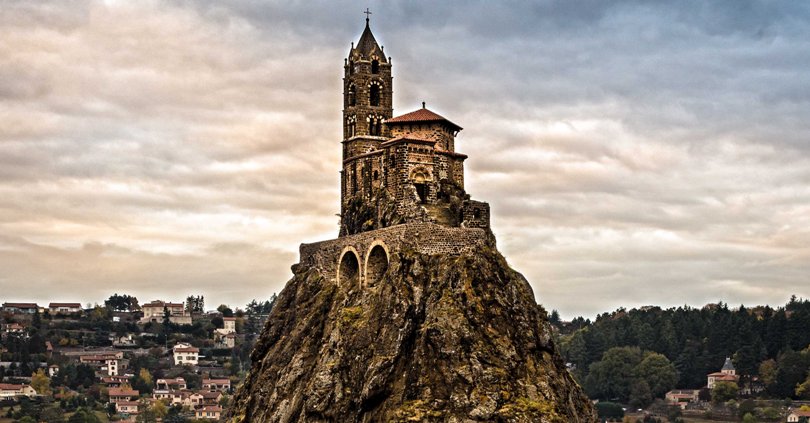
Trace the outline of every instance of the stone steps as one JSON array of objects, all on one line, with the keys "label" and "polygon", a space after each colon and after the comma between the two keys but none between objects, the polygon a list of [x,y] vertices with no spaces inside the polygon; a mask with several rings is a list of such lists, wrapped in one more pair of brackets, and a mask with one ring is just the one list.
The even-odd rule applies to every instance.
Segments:
[{"label": "stone steps", "polygon": [[423,205],[426,211],[431,222],[434,223],[446,226],[453,226],[454,220],[449,207],[442,205]]}]

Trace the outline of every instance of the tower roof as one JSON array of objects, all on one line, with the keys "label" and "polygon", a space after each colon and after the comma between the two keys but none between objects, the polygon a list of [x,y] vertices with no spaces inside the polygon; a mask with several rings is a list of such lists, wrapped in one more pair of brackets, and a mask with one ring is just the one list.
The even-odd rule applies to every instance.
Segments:
[{"label": "tower roof", "polygon": [[445,122],[455,130],[461,130],[463,128],[432,111],[423,107],[415,111],[389,119],[384,122],[387,124],[409,123],[424,122]]},{"label": "tower roof", "polygon": [[721,370],[735,370],[730,358],[728,357],[727,357],[723,366]]},{"label": "tower roof", "polygon": [[378,44],[370,29],[369,20],[367,17],[365,28],[356,46],[352,51],[358,53],[365,58],[369,58],[375,54],[380,61],[380,62],[387,63],[387,58]]}]

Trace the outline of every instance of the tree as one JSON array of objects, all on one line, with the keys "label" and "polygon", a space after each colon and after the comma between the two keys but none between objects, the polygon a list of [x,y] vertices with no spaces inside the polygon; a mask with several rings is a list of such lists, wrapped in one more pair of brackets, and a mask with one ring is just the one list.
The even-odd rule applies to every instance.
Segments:
[{"label": "tree", "polygon": [[100,420],[91,409],[85,407],[81,407],[68,419],[68,423],[100,423]]},{"label": "tree", "polygon": [[596,408],[599,418],[603,420],[610,419],[622,419],[624,416],[624,411],[621,405],[611,402],[601,401],[596,404]]},{"label": "tree", "polygon": [[776,361],[772,359],[769,359],[764,361],[760,364],[758,373],[761,381],[763,382],[766,388],[771,387],[776,381],[777,369],[777,365]]},{"label": "tree", "polygon": [[31,380],[31,386],[39,395],[46,396],[50,396],[52,392],[50,386],[50,379],[45,373],[44,369],[39,369],[32,375]]},{"label": "tree", "polygon": [[550,323],[555,326],[560,326],[561,324],[560,316],[557,310],[553,309],[549,317],[549,323]]},{"label": "tree", "polygon": [[168,413],[168,408],[164,402],[162,401],[155,401],[152,406],[152,412],[154,413],[156,417],[163,419]]},{"label": "tree", "polygon": [[231,308],[224,304],[222,304],[216,309],[225,317],[233,317],[233,312]]},{"label": "tree", "polygon": [[605,352],[601,360],[589,366],[589,373],[585,380],[585,388],[590,397],[611,400],[627,401],[634,378],[635,367],[641,362],[642,353],[638,347],[614,347]]},{"label": "tree", "polygon": [[739,388],[736,383],[726,382],[717,382],[714,386],[711,395],[713,404],[718,404],[723,403],[729,400],[736,399],[738,394]]},{"label": "tree", "polygon": [[643,360],[638,365],[635,370],[635,376],[640,379],[646,382],[652,397],[661,397],[667,392],[675,387],[678,380],[678,373],[674,366],[664,355],[650,352],[645,355]]},{"label": "tree", "polygon": [[636,408],[644,408],[652,402],[653,398],[650,388],[647,382],[643,380],[634,381],[630,390],[629,399],[629,404]]},{"label": "tree", "polygon": [[186,309],[190,314],[199,313],[204,313],[204,297],[201,295],[197,296],[188,296],[186,300]]},{"label": "tree", "polygon": [[801,383],[796,386],[795,393],[796,396],[802,399],[810,399],[810,372],[808,372],[807,378]]},{"label": "tree", "polygon": [[104,302],[106,308],[112,311],[133,311],[139,309],[139,304],[137,298],[132,296],[126,295],[120,295],[116,293],[109,297],[109,299]]}]

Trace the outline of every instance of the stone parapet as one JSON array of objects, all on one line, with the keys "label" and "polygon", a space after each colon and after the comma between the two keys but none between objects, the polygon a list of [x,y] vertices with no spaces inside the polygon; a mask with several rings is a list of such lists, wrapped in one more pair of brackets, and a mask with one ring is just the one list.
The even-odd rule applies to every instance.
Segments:
[{"label": "stone parapet", "polygon": [[387,253],[401,251],[407,249],[429,255],[441,254],[456,255],[475,251],[485,246],[487,242],[487,234],[484,229],[447,227],[431,223],[407,223],[377,230],[368,231],[335,239],[300,245],[300,264],[317,268],[328,278],[335,279],[340,261],[344,252],[352,251],[359,255],[358,259],[360,268],[364,268],[372,248],[381,244]]}]

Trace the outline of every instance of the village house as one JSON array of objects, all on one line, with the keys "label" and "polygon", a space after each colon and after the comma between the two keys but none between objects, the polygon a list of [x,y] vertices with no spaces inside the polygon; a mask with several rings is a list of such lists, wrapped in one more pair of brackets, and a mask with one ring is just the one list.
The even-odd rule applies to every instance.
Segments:
[{"label": "village house", "polygon": [[166,312],[168,312],[169,322],[177,324],[192,324],[192,318],[190,314],[186,312],[184,303],[176,303],[166,302],[158,300],[155,300],[141,306],[143,317],[140,321],[142,323],[152,322],[157,323],[163,322]]},{"label": "village house", "polygon": [[139,405],[138,401],[121,401],[116,403],[115,404],[115,408],[117,413],[124,415],[135,415],[139,414]]},{"label": "village house", "polygon": [[790,410],[786,420],[789,423],[796,423],[800,422],[803,417],[804,417],[810,420],[810,411],[797,409],[795,410]]},{"label": "village house", "polygon": [[101,383],[110,388],[120,388],[123,384],[129,384],[130,378],[135,375],[127,374],[129,375],[118,375],[105,377],[101,378]]},{"label": "village house", "polygon": [[223,317],[223,328],[216,328],[217,333],[224,335],[230,334],[236,332],[236,317]]},{"label": "village house", "polygon": [[202,388],[209,391],[215,391],[226,392],[230,391],[231,387],[231,383],[230,379],[202,379]]},{"label": "village house", "polygon": [[723,366],[720,372],[711,373],[707,377],[707,387],[712,390],[717,382],[728,382],[732,383],[737,384],[739,380],[739,376],[736,375],[736,370],[732,363],[730,358],[727,357]]},{"label": "village house", "polygon": [[218,332],[214,334],[215,336],[216,347],[224,349],[233,348],[236,342],[236,334],[234,333],[222,334]]},{"label": "village house", "polygon": [[21,334],[25,332],[25,330],[24,326],[19,323],[15,322],[11,322],[13,323],[2,324],[2,329],[4,334]]},{"label": "village house", "polygon": [[182,390],[187,389],[187,384],[184,378],[180,377],[172,379],[157,379],[156,384],[156,389],[165,391],[178,390]]},{"label": "village house", "polygon": [[202,405],[207,406],[218,405],[222,398],[223,397],[222,392],[217,391],[207,392],[203,391],[198,393],[202,396]]},{"label": "village house", "polygon": [[222,410],[221,406],[205,406],[201,408],[196,410],[195,409],[195,414],[196,418],[201,419],[206,419],[219,420],[221,416]]},{"label": "village house", "polygon": [[39,306],[35,303],[8,303],[3,303],[2,311],[13,314],[35,314],[39,310]]},{"label": "village house", "polygon": [[110,335],[110,339],[114,347],[123,348],[132,348],[137,346],[137,343],[135,337],[132,333],[127,334],[119,336],[114,335]]},{"label": "village house", "polygon": [[136,400],[139,396],[139,391],[129,388],[109,388],[108,393],[110,403],[118,403],[123,402],[132,401]]},{"label": "village house", "polygon": [[69,314],[80,313],[83,311],[82,307],[80,303],[50,303],[48,309],[49,309],[49,313],[53,315],[58,314]]},{"label": "village house", "polygon": [[79,363],[89,365],[98,371],[109,376],[114,376],[118,375],[120,371],[126,369],[127,360],[124,360],[122,351],[113,351],[111,352],[98,352],[91,354],[79,355]]},{"label": "village house", "polygon": [[699,390],[671,390],[665,394],[665,399],[668,404],[673,405],[678,405],[681,409],[685,409],[689,403],[697,402],[699,398]]},{"label": "village house", "polygon": [[59,370],[59,366],[55,364],[51,364],[53,365],[48,366],[48,376],[51,377],[52,377],[58,374]]},{"label": "village house", "polygon": [[182,343],[178,343],[173,349],[173,357],[175,365],[197,365],[199,357],[199,349],[188,344]]},{"label": "village house", "polygon": [[7,399],[19,397],[33,397],[37,395],[37,393],[30,385],[18,384],[12,384],[0,383],[0,399]]}]

